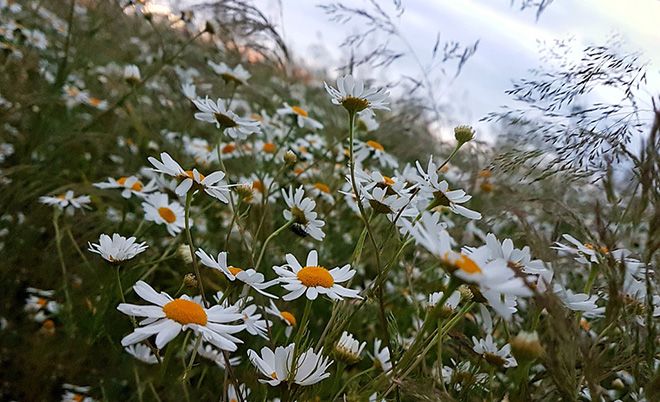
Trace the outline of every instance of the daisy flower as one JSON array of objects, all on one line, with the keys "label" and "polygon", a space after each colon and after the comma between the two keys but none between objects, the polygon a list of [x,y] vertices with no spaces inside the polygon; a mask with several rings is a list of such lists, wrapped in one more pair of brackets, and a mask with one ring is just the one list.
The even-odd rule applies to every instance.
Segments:
[{"label": "daisy flower", "polygon": [[361,343],[353,337],[354,336],[346,331],[343,331],[341,336],[339,340],[335,346],[335,351],[337,358],[344,361],[348,364],[354,364],[360,361],[361,357],[361,353],[366,345],[366,341]]},{"label": "daisy flower", "polygon": [[187,136],[183,137],[184,148],[187,154],[193,157],[196,163],[206,166],[217,160],[217,153],[213,146],[210,145],[207,140],[200,138],[190,138]]},{"label": "daisy flower", "polygon": [[322,347],[319,353],[315,353],[312,348],[300,354],[294,363],[295,351],[295,344],[291,344],[286,347],[279,346],[273,351],[266,346],[261,349],[261,356],[253,350],[248,350],[248,356],[251,362],[267,379],[260,379],[260,383],[266,383],[272,386],[276,386],[283,382],[291,382],[303,386],[307,386],[315,384],[331,376],[326,370],[333,363],[329,358],[322,355]]},{"label": "daisy flower", "polygon": [[124,80],[125,80],[129,83],[134,85],[140,82],[141,80],[141,75],[138,66],[131,64],[132,65],[127,65],[124,67],[123,76]]},{"label": "daisy flower", "polygon": [[142,207],[145,212],[145,219],[156,223],[157,224],[165,224],[170,236],[175,236],[182,231],[185,226],[184,208],[176,201],[169,202],[167,194],[161,193],[155,193],[146,197],[145,202],[142,203]]},{"label": "daisy flower", "polygon": [[[248,397],[252,391],[244,384],[239,384],[238,389],[232,384],[228,384],[227,391],[228,402],[239,402],[239,400],[248,401]],[[240,398],[238,397],[240,393]]]},{"label": "daisy flower", "polygon": [[318,264],[318,255],[316,250],[311,250],[308,255],[304,268],[292,254],[287,254],[286,257],[287,264],[283,266],[274,266],[273,268],[280,277],[280,281],[285,284],[281,287],[291,292],[281,298],[286,301],[295,300],[305,294],[309,300],[315,300],[319,294],[325,295],[334,300],[340,300],[345,297],[350,298],[361,298],[357,290],[347,288],[337,284],[348,281],[357,273],[349,264],[329,270]]},{"label": "daisy flower", "polygon": [[480,355],[489,363],[495,366],[508,368],[517,366],[517,360],[510,354],[511,346],[508,344],[499,349],[493,340],[492,335],[488,333],[486,339],[478,339],[473,336],[472,339],[474,346],[473,351]]},{"label": "daisy flower", "polygon": [[381,167],[388,168],[398,168],[398,161],[393,156],[386,152],[384,146],[378,142],[373,140],[369,140],[365,142],[358,140],[354,140],[354,158],[357,164],[361,164],[366,160],[372,158],[377,159]]},{"label": "daisy flower", "polygon": [[65,193],[55,196],[40,196],[39,201],[44,204],[54,206],[59,209],[65,211],[68,215],[72,215],[76,209],[88,208],[91,201],[90,197],[87,195],[74,196],[74,192],[70,190]]},{"label": "daisy flower", "polygon": [[97,401],[88,395],[88,394],[92,387],[86,386],[78,386],[70,384],[63,384],[62,386],[65,391],[62,397],[62,402],[94,402]]},{"label": "daisy flower", "polygon": [[429,209],[449,209],[454,213],[465,217],[469,219],[481,219],[481,214],[477,212],[460,205],[473,198],[464,191],[460,189],[449,191],[449,184],[444,180],[440,180],[437,170],[437,166],[433,161],[433,157],[430,157],[426,173],[418,161],[417,166],[419,174],[422,179],[418,183],[420,187],[420,196],[432,199]]},{"label": "daisy flower", "polygon": [[54,290],[43,290],[30,287],[26,289],[28,296],[25,301],[24,310],[32,315],[31,318],[35,321],[40,323],[45,321],[60,311],[61,306],[59,303],[52,299],[55,294]]},{"label": "daisy flower", "polygon": [[239,324],[228,324],[243,318],[236,308],[227,308],[217,305],[207,309],[198,303],[190,299],[187,295],[174,299],[164,292],[158,293],[144,281],[138,281],[133,287],[136,293],[143,299],[153,304],[151,305],[139,305],[122,303],[116,308],[121,312],[132,317],[146,317],[134,331],[122,339],[121,344],[125,347],[142,341],[156,334],[155,344],[157,348],[161,349],[181,332],[190,329],[204,340],[223,350],[230,351],[235,351],[238,343],[243,342],[232,335],[245,329],[245,325]]},{"label": "daisy flower", "polygon": [[[216,348],[212,345],[201,342],[197,349],[197,353],[201,356],[205,358],[215,362],[217,366],[224,370],[226,368],[227,362],[225,358],[224,353]],[[239,365],[241,362],[241,356],[236,356],[234,357],[229,357],[229,365],[233,367]],[[191,343],[189,351],[192,351],[195,345]]]},{"label": "daisy flower", "polygon": [[235,142],[229,142],[225,143],[220,143],[220,150],[221,156],[223,160],[232,159],[241,156],[241,151]]},{"label": "daisy flower", "polygon": [[99,239],[99,244],[88,243],[89,251],[98,254],[106,260],[112,263],[120,263],[131,259],[146,250],[148,247],[145,242],[137,243],[135,237],[127,238],[115,233],[111,237],[102,233]]},{"label": "daisy flower", "polygon": [[324,83],[326,91],[330,94],[333,105],[334,104],[343,106],[348,112],[352,114],[367,110],[389,110],[388,103],[389,92],[383,88],[377,89],[366,89],[362,80],[356,79],[350,75],[346,75],[337,79],[337,88],[331,87]]},{"label": "daisy flower", "polygon": [[388,373],[392,369],[392,365],[390,359],[390,352],[387,346],[380,349],[382,342],[380,339],[376,338],[374,341],[374,353],[372,357],[375,366],[383,371],[383,372]]},{"label": "daisy flower", "polygon": [[590,295],[583,293],[573,293],[570,289],[566,289],[558,284],[554,284],[553,291],[567,308],[573,311],[581,311],[586,318],[602,317],[605,311],[605,307],[598,307],[596,303],[600,298],[596,295]]},{"label": "daisy flower", "polygon": [[[258,177],[254,172],[250,177],[240,182],[246,182],[250,190],[250,194],[248,196],[250,203],[259,205],[263,202],[266,192],[273,188],[274,180],[270,175],[266,174],[262,177]],[[268,202],[274,202],[279,197],[279,193],[276,191],[270,191],[268,195]]]},{"label": "daisy flower", "polygon": [[238,140],[246,139],[249,134],[261,132],[260,123],[254,120],[239,117],[233,111],[229,110],[222,99],[218,99],[215,102],[207,97],[205,99],[199,98],[192,101],[200,112],[194,114],[195,119],[216,124],[216,127],[221,129],[231,138]]},{"label": "daisy flower", "polygon": [[266,292],[264,290],[279,282],[278,279],[266,282],[263,274],[257,272],[253,269],[244,270],[237,267],[227,265],[227,252],[220,252],[216,259],[200,248],[196,252],[196,254],[200,259],[203,265],[220,271],[232,282],[236,280],[242,282],[265,296],[273,298],[278,298],[276,296]]},{"label": "daisy flower", "polygon": [[308,190],[314,198],[320,198],[329,204],[333,205],[335,202],[334,198],[332,194],[332,191],[328,185],[322,182],[316,182],[308,186]]},{"label": "daisy flower", "polygon": [[268,339],[268,328],[272,326],[272,322],[261,318],[263,316],[259,313],[257,313],[257,304],[249,304],[252,300],[251,296],[238,302],[244,306],[241,310],[243,323],[245,324],[245,329],[250,335],[259,336],[265,339]]},{"label": "daisy flower", "polygon": [[289,209],[283,211],[284,218],[288,221],[293,221],[293,229],[295,233],[303,237],[308,235],[317,240],[323,240],[325,234],[321,228],[325,225],[325,222],[317,218],[317,214],[314,210],[316,202],[305,196],[303,187],[301,186],[294,191],[290,187],[288,193],[284,188],[282,191],[283,197]]},{"label": "daisy flower", "polygon": [[569,234],[563,234],[562,237],[572,245],[568,245],[568,246],[559,242],[555,242],[556,246],[552,247],[552,248],[564,253],[576,256],[575,260],[583,264],[597,263],[599,260],[599,252],[605,254],[609,253],[608,248],[604,246],[596,247],[590,243],[584,243],[584,244]]},{"label": "daisy flower", "polygon": [[193,187],[202,189],[209,195],[225,203],[229,202],[227,197],[229,193],[228,186],[223,180],[225,173],[221,171],[217,171],[205,176],[195,169],[191,170],[185,170],[165,151],[160,154],[162,162],[152,156],[148,158],[149,162],[155,167],[154,171],[168,175],[182,180],[174,191],[178,196],[184,196]]},{"label": "daisy flower", "polygon": [[287,326],[285,330],[285,334],[288,338],[291,335],[293,327],[296,326],[297,322],[295,316],[291,312],[279,309],[271,299],[270,303],[270,307],[266,307],[266,312],[281,319],[285,324]]},{"label": "daisy flower", "polygon": [[542,260],[532,260],[529,246],[522,247],[524,249],[519,249],[515,248],[511,239],[506,239],[500,243],[493,233],[489,233],[486,237],[486,245],[491,254],[491,258],[496,259],[498,258],[506,261],[508,266],[518,268],[522,270],[522,272],[530,274],[539,274],[547,270]]},{"label": "daisy flower", "polygon": [[121,196],[127,199],[131,197],[131,195],[135,195],[139,197],[143,197],[147,194],[156,190],[157,186],[154,180],[150,181],[146,186],[135,176],[122,176],[121,178],[115,179],[111,177],[106,180],[108,181],[95,183],[92,186],[102,189],[122,189]]},{"label": "daisy flower", "polygon": [[[460,303],[461,297],[460,293],[457,291],[455,291],[446,299],[442,308],[446,309],[450,312],[454,310],[458,305]],[[444,292],[434,292],[428,296],[427,307],[428,309],[432,309],[436,307],[438,303],[444,296]]]},{"label": "daisy flower", "polygon": [[246,84],[251,75],[242,65],[238,64],[233,69],[228,66],[222,62],[217,64],[209,60],[208,64],[214,72],[220,76],[227,83],[233,83],[237,85]]},{"label": "daisy flower", "polygon": [[298,127],[302,128],[306,127],[312,129],[322,129],[323,125],[319,122],[309,117],[308,112],[300,106],[292,106],[285,102],[284,107],[277,110],[277,114],[288,116],[292,116],[296,119]]},{"label": "daisy flower", "polygon": [[137,359],[145,363],[150,364],[154,364],[158,363],[158,359],[153,353],[151,349],[147,345],[140,343],[135,344],[131,345],[124,348],[125,351]]}]

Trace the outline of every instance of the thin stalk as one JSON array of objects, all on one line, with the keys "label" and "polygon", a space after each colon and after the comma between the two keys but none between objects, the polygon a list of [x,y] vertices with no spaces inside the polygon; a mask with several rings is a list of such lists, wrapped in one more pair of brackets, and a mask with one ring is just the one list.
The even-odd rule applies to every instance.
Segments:
[{"label": "thin stalk", "polygon": [[66,307],[67,313],[71,312],[72,305],[69,291],[68,278],[68,274],[66,264],[64,260],[61,244],[61,234],[59,226],[59,217],[61,214],[61,210],[56,210],[53,216],[53,224],[55,232],[56,238],[56,244],[58,255],[59,260],[61,267],[63,282],[63,287],[65,295]]},{"label": "thin stalk", "polygon": [[283,231],[290,227],[294,222],[293,220],[287,222],[279,228],[272,233],[264,242],[258,258],[255,265],[255,270],[258,271],[259,267],[264,255],[266,249],[270,241],[278,235]]},{"label": "thin stalk", "polygon": [[194,270],[199,286],[200,293],[205,307],[209,305],[206,299],[201,274],[198,267],[195,255],[195,249],[192,236],[190,229],[189,216],[190,209],[192,202],[193,196],[192,191],[189,191],[186,196],[185,215],[185,229],[191,255]]}]

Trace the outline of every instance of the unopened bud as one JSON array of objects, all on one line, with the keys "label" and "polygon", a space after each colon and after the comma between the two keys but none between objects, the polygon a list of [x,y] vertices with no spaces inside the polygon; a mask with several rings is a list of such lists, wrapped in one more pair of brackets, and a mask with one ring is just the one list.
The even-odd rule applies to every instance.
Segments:
[{"label": "unopened bud", "polygon": [[293,151],[289,150],[284,154],[283,160],[284,158],[284,162],[288,165],[291,166],[295,165],[297,161],[297,157],[295,153]]},{"label": "unopened bud", "polygon": [[177,252],[180,257],[185,263],[190,264],[193,262],[193,257],[190,251],[190,247],[186,244],[182,244],[178,247]]},{"label": "unopened bud", "polygon": [[243,202],[249,202],[252,200],[253,196],[253,187],[248,184],[243,183],[235,187],[236,191]]},{"label": "unopened bud", "polygon": [[522,362],[527,361],[533,361],[540,357],[544,354],[544,350],[539,340],[537,332],[529,332],[521,331],[509,342],[511,346],[511,352],[517,360]]},{"label": "unopened bud", "polygon": [[212,22],[207,20],[205,26],[205,32],[206,32],[212,35],[215,34],[216,31],[213,23]]},{"label": "unopened bud", "polygon": [[455,127],[454,131],[456,140],[460,143],[464,143],[468,142],[472,140],[475,134],[475,133],[472,127],[466,125],[463,125]]},{"label": "unopened bud", "polygon": [[196,277],[193,273],[189,273],[184,276],[183,282],[184,284],[187,288],[197,288],[198,286],[198,281]]},{"label": "unopened bud", "polygon": [[459,285],[458,290],[461,296],[461,300],[465,302],[469,302],[473,299],[474,295],[468,286],[464,285]]}]

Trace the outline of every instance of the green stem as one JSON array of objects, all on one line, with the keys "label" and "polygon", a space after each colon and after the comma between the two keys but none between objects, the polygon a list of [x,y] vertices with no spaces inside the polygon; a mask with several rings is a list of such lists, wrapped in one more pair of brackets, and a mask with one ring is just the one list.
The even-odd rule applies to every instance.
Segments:
[{"label": "green stem", "polygon": [[198,267],[196,259],[195,252],[192,235],[190,230],[189,215],[193,197],[192,191],[189,191],[186,196],[185,215],[185,229],[191,255],[194,271],[198,282],[199,288],[203,302],[205,307],[209,305],[206,299],[201,274]]},{"label": "green stem", "polygon": [[191,357],[185,369],[185,370],[181,380],[185,382],[188,381],[190,372],[195,359],[197,354],[197,350],[200,344],[202,339],[202,335],[198,335],[197,340],[196,338],[195,344],[192,351]]},{"label": "green stem", "polygon": [[372,366],[371,367],[356,374],[347,380],[331,400],[331,401],[335,401],[339,399],[343,392],[349,384],[358,378],[367,373],[374,370],[375,368],[376,367]]},{"label": "green stem", "polygon": [[464,143],[465,142],[458,142],[456,146],[452,152],[444,162],[437,168],[437,172],[438,172],[450,162]]},{"label": "green stem", "polygon": [[264,242],[258,258],[255,265],[254,269],[258,271],[266,249],[270,241],[278,235],[283,231],[290,227],[294,222],[293,220],[287,222],[279,228],[272,233]]},{"label": "green stem", "polygon": [[56,238],[56,244],[58,255],[58,257],[61,267],[63,282],[63,286],[65,295],[66,307],[67,313],[70,313],[72,308],[71,300],[69,292],[68,279],[68,274],[66,265],[64,259],[61,244],[61,240],[62,238],[59,225],[59,217],[61,214],[61,210],[56,210],[53,216],[53,224],[55,232]]}]

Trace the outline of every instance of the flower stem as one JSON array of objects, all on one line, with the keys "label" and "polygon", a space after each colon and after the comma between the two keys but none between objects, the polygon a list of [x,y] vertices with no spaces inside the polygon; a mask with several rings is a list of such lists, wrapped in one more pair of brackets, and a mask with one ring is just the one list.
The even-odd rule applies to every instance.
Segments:
[{"label": "flower stem", "polygon": [[59,260],[61,267],[63,282],[63,287],[65,295],[66,307],[67,313],[70,314],[72,307],[69,291],[68,278],[68,274],[66,264],[64,260],[61,244],[62,238],[59,225],[59,217],[61,213],[61,210],[56,210],[53,216],[53,224],[55,232],[56,238],[56,244],[58,255]]},{"label": "flower stem", "polygon": [[444,162],[437,168],[437,172],[438,172],[450,162],[464,143],[465,142],[458,142],[456,146],[452,152]]},{"label": "flower stem", "polygon": [[264,242],[258,258],[255,265],[255,270],[258,271],[259,267],[264,255],[266,249],[270,241],[278,235],[283,231],[290,227],[294,222],[292,219],[283,225],[272,233]]},{"label": "flower stem", "polygon": [[192,236],[190,229],[189,215],[193,197],[192,191],[189,191],[186,196],[185,215],[185,229],[192,260],[194,270],[199,286],[200,293],[205,307],[209,306],[205,296],[202,278],[197,263],[195,253],[195,249]]}]

